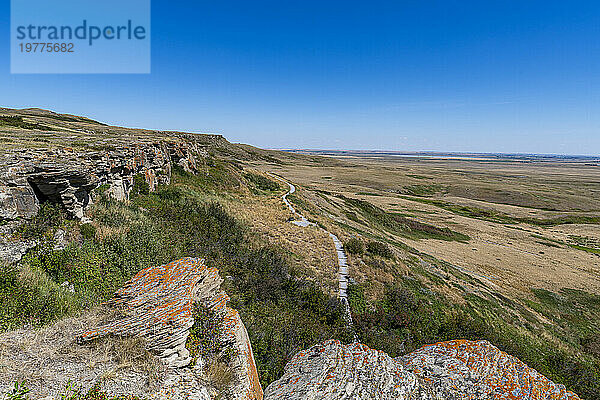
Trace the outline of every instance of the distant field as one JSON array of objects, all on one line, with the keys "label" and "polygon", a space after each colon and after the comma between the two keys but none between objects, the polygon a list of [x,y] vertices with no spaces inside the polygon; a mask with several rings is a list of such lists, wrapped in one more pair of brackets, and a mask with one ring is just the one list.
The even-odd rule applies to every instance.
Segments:
[{"label": "distant field", "polygon": [[574,241],[575,236],[594,244],[600,239],[600,162],[596,159],[584,157],[540,156],[445,154],[425,156],[421,153],[412,156],[375,152],[302,152],[335,156],[335,160],[319,165],[312,162],[296,162],[278,166],[274,170],[318,196],[338,216],[337,220],[351,234],[357,231],[372,232],[386,229],[369,224],[366,217],[339,200],[339,196],[369,203],[387,212],[412,216],[412,220],[468,236],[469,242],[450,240],[423,240],[393,231],[386,233],[418,250],[487,277],[506,292],[528,293],[532,286],[558,291],[568,282],[569,286],[600,294],[600,261],[597,248]]}]

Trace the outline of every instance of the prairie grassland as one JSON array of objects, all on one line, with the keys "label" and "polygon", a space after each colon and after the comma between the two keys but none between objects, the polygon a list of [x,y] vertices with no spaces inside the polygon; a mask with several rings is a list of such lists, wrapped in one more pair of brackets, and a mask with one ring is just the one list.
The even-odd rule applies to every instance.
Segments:
[{"label": "prairie grassland", "polygon": [[[485,339],[522,360],[557,382],[562,383],[586,400],[600,397],[600,165],[588,160],[522,160],[491,158],[407,158],[382,156],[318,157],[313,154],[278,154],[281,163],[250,162],[253,167],[278,174],[297,185],[297,193],[290,198],[304,214],[340,237],[349,252],[350,277],[349,300],[360,342],[397,356],[432,342],[461,338],[476,340]],[[382,256],[368,250],[368,243],[379,243],[374,248],[390,247],[391,255]],[[295,252],[302,253],[302,242],[297,242]],[[307,240],[304,252],[315,245]],[[297,229],[284,235],[302,235]],[[322,281],[328,274],[317,274]]]},{"label": "prairie grassland", "polygon": [[366,201],[388,212],[405,216],[413,220],[454,231],[469,237],[469,241],[452,241],[433,238],[425,240],[391,232],[384,232],[390,238],[484,277],[508,293],[529,294],[531,286],[556,291],[565,286],[600,294],[600,259],[596,253],[572,246],[572,236],[600,239],[600,167],[581,162],[551,161],[529,162],[462,159],[446,159],[345,157],[327,161],[322,166],[310,161],[300,162],[296,159],[284,165],[264,166],[280,174],[320,199],[319,204],[352,236],[357,230],[376,235],[382,233],[381,227],[375,227],[339,200],[339,196]]}]

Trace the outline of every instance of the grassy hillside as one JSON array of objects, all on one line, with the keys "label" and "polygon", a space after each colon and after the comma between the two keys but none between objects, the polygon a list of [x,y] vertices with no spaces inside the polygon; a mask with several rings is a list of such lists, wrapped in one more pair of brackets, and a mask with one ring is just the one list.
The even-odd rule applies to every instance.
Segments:
[{"label": "grassy hillside", "polygon": [[[331,338],[350,340],[339,302],[291,268],[289,252],[277,246],[266,243],[250,231],[245,224],[231,216],[224,204],[227,198],[241,194],[254,197],[259,201],[264,192],[278,189],[278,185],[254,174],[241,172],[235,165],[216,160],[208,172],[195,176],[175,168],[173,183],[153,193],[140,189],[130,203],[117,202],[99,194],[89,215],[94,222],[82,225],[66,218],[56,206],[45,204],[36,218],[22,228],[22,236],[41,238],[41,244],[29,252],[22,262],[23,268],[3,268],[0,273],[1,308],[0,329],[5,330],[25,326],[40,326],[106,300],[126,281],[142,268],[166,263],[182,257],[203,257],[209,265],[217,267],[223,277],[227,277],[224,288],[232,299],[231,305],[239,311],[250,335],[261,380],[266,385],[280,376],[284,366],[295,353],[316,343]],[[71,242],[63,249],[55,249],[54,233],[59,229],[64,230]],[[71,285],[73,294],[67,289]]]}]

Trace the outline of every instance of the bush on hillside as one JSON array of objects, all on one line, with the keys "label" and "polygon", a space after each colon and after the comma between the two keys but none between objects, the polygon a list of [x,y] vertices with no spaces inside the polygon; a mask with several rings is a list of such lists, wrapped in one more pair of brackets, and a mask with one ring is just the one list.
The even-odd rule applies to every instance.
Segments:
[{"label": "bush on hillside", "polygon": [[359,239],[355,238],[351,238],[344,244],[344,248],[348,253],[355,254],[359,255],[364,253],[365,249],[365,245],[363,241]]},{"label": "bush on hillside", "polygon": [[366,249],[368,253],[390,259],[394,257],[393,253],[390,247],[385,243],[377,241],[369,241],[366,246]]},{"label": "bush on hillside", "polygon": [[150,191],[148,182],[147,183],[144,175],[140,173],[133,176],[133,186],[129,194],[131,199],[132,199],[139,195],[148,195]]},{"label": "bush on hillside", "polygon": [[53,281],[42,271],[25,266],[21,271],[14,266],[4,265],[0,267],[0,332],[18,328],[22,326],[29,326],[38,327],[44,325],[77,309],[79,305],[72,295]]},{"label": "bush on hillside", "polygon": [[64,223],[66,216],[64,210],[59,205],[48,202],[44,202],[40,206],[38,213],[30,220],[20,226],[17,232],[23,239],[38,239],[51,230],[60,226]]},{"label": "bush on hillside", "polygon": [[262,175],[254,173],[245,173],[244,178],[253,184],[257,189],[265,191],[275,191],[280,189],[279,184],[272,180]]}]

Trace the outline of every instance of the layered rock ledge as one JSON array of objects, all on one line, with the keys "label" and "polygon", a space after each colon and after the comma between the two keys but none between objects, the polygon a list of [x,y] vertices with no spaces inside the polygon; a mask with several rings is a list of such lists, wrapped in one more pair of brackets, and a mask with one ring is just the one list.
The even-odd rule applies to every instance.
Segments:
[{"label": "layered rock ledge", "polygon": [[210,399],[202,385],[201,371],[186,367],[192,360],[185,346],[190,330],[194,323],[193,312],[195,302],[215,311],[222,321],[224,339],[234,346],[235,354],[231,362],[235,376],[234,385],[229,391],[235,400],[262,400],[263,394],[259,381],[251,346],[246,329],[238,313],[227,306],[229,298],[220,288],[222,282],[217,269],[205,266],[202,259],[186,258],[158,267],[146,268],[133,277],[115,296],[107,305],[118,311],[118,317],[108,324],[85,332],[78,338],[82,343],[110,335],[125,337],[141,337],[145,339],[149,348],[171,367],[167,383],[153,398],[158,399],[185,399],[189,398]]},{"label": "layered rock ledge", "polygon": [[383,353],[357,343],[344,345],[337,341],[329,341],[297,354],[286,367],[283,377],[265,389],[265,400],[331,400],[336,399],[413,400],[482,400],[486,399],[527,400],[579,400],[578,396],[566,390],[564,386],[556,384],[515,358],[501,351],[486,341],[472,341],[459,340],[426,346],[404,357],[394,359]]},{"label": "layered rock ledge", "polygon": [[33,149],[10,149],[0,155],[0,261],[15,262],[36,243],[23,242],[11,235],[23,220],[30,219],[38,213],[41,203],[48,201],[62,206],[70,216],[82,219],[85,211],[93,202],[93,190],[103,186],[108,195],[118,200],[127,200],[134,185],[134,177],[139,174],[148,186],[149,191],[154,191],[159,184],[168,184],[171,179],[171,169],[173,162],[188,171],[195,171],[198,160],[207,154],[205,145],[196,143],[192,140],[181,141],[151,141],[132,144],[108,150],[84,152],[67,148]]}]

